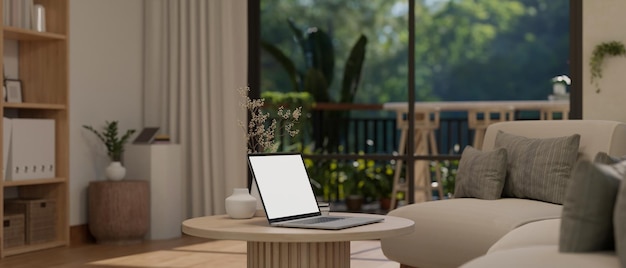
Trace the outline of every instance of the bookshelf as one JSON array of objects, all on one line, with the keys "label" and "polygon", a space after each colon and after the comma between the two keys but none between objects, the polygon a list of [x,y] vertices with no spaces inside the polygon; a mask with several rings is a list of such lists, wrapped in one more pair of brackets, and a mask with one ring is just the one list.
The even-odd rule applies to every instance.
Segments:
[{"label": "bookshelf", "polygon": [[[3,211],[0,215],[4,221],[4,206],[8,198],[45,199],[55,201],[54,228],[54,239],[50,241],[6,247],[0,242],[0,257],[6,257],[69,244],[69,131],[69,91],[68,44],[69,22],[69,0],[35,0],[31,3],[42,5],[45,9],[46,25],[46,32],[40,32],[18,27],[3,25],[1,33],[4,42],[17,42],[18,50],[18,70],[22,88],[22,103],[0,101],[2,117],[19,118],[53,119],[55,123],[55,177],[46,178],[6,181],[4,173],[0,182],[3,189],[0,193],[0,207]],[[0,0],[4,3],[0,7],[0,16],[4,16],[8,11],[4,9],[10,0]],[[0,48],[5,51],[4,44],[0,44]],[[0,164],[5,162],[2,154]],[[0,131],[4,127],[0,120]],[[0,68],[5,73],[4,64]],[[1,229],[0,237],[5,237]],[[2,56],[3,64],[5,61],[3,52]],[[1,144],[1,148],[7,145]],[[5,22],[4,17],[1,21]]]}]

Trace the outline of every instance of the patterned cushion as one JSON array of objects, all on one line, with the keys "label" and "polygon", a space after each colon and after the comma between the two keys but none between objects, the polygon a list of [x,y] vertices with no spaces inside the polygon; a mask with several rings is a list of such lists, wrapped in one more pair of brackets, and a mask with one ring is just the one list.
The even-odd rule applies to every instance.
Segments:
[{"label": "patterned cushion", "polygon": [[577,159],[580,135],[576,134],[570,136],[544,139],[528,138],[499,131],[495,141],[495,148],[506,148],[508,164],[503,196],[508,197],[526,198],[544,201],[558,204],[562,204],[571,170]]},{"label": "patterned cushion", "polygon": [[502,148],[489,152],[482,152],[468,145],[464,150],[461,157],[455,183],[455,188],[454,197],[471,197],[491,200],[500,199],[506,174],[507,158],[506,150]]},{"label": "patterned cushion", "polygon": [[579,160],[574,167],[567,190],[563,207],[559,246],[560,252],[584,252],[610,250],[614,248],[613,229],[613,211],[620,183],[626,171],[626,162],[620,162],[613,165],[609,165],[598,163],[593,163],[588,160]]}]

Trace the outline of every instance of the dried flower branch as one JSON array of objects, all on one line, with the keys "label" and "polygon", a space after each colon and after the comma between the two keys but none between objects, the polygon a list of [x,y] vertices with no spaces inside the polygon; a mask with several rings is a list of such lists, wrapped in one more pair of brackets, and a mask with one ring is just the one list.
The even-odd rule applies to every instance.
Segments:
[{"label": "dried flower branch", "polygon": [[[244,138],[247,144],[248,153],[267,152],[276,152],[280,146],[280,142],[285,134],[294,137],[299,134],[299,130],[295,128],[302,113],[302,107],[299,107],[292,111],[281,106],[277,112],[278,118],[280,118],[282,127],[278,127],[278,123],[276,119],[272,119],[268,122],[270,118],[270,112],[265,113],[262,109],[264,105],[264,99],[250,99],[248,95],[250,89],[247,87],[238,90],[244,101],[239,104],[250,113],[250,119],[247,125],[240,120],[239,124],[246,132]],[[284,129],[284,132],[279,130]]]}]

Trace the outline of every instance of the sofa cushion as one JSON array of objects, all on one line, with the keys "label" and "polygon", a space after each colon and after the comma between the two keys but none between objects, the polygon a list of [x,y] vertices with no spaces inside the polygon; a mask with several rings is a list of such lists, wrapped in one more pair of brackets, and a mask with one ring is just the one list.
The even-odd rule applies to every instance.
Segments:
[{"label": "sofa cushion", "polygon": [[406,205],[389,212],[389,215],[411,219],[415,222],[415,229],[412,234],[381,239],[381,243],[384,254],[390,259],[410,266],[427,268],[432,267],[457,267],[477,256],[484,255],[491,246],[503,236],[515,228],[530,222],[546,219],[559,218],[561,214],[562,206],[550,203],[526,199],[506,198],[495,200],[485,200],[473,198],[456,198]]},{"label": "sofa cushion", "polygon": [[558,245],[559,241],[559,232],[561,223],[561,219],[549,219],[545,220],[541,220],[525,224],[509,232],[490,247],[487,254],[497,251],[504,250],[541,245]]},{"label": "sofa cushion", "polygon": [[512,268],[545,268],[563,267],[572,268],[587,268],[591,267],[598,268],[619,268],[620,266],[618,259],[613,251],[608,251],[588,253],[580,253],[576,254],[568,253],[559,253],[557,245],[537,245],[539,246],[526,247],[497,251],[477,258],[459,267],[462,268],[499,268],[503,267]]},{"label": "sofa cushion", "polygon": [[502,196],[508,197],[529,198],[558,204],[562,204],[571,170],[577,158],[580,136],[576,134],[564,137],[549,138],[541,139],[523,137],[500,131],[496,137],[495,148],[505,148],[507,152],[507,159],[508,163],[506,180]]},{"label": "sofa cushion", "polygon": [[614,232],[615,244],[616,252],[620,260],[622,267],[626,267],[626,183],[622,182],[618,194],[616,203],[614,209]]},{"label": "sofa cushion", "polygon": [[503,148],[488,152],[482,152],[470,146],[466,146],[462,154],[459,165],[455,183],[454,198],[467,197],[472,197],[491,200],[500,198],[502,193],[506,172],[507,163],[506,158],[507,157],[506,150]]},{"label": "sofa cushion", "polygon": [[614,249],[613,228],[613,211],[620,183],[626,171],[626,162],[621,162],[611,165],[590,162],[589,160],[581,159],[576,164],[572,172],[563,206],[562,225],[561,223],[559,250],[563,252],[582,252],[608,250]]}]

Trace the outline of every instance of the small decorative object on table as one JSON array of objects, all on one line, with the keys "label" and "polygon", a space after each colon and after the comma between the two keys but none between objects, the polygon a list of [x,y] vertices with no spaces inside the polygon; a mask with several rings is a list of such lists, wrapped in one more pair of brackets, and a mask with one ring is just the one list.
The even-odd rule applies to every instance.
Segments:
[{"label": "small decorative object on table", "polygon": [[225,208],[227,213],[231,218],[236,219],[245,219],[252,218],[256,212],[257,202],[256,198],[250,195],[247,188],[233,188],[233,194],[225,199]]},{"label": "small decorative object on table", "polygon": [[111,161],[110,165],[107,167],[105,172],[108,179],[113,180],[121,180],[125,177],[126,171],[125,167],[121,164],[122,156],[124,149],[124,145],[135,131],[134,129],[130,129],[122,136],[118,138],[118,121],[106,121],[102,133],[90,126],[83,125],[84,128],[89,130],[95,134],[104,144],[106,146],[108,155]]}]

